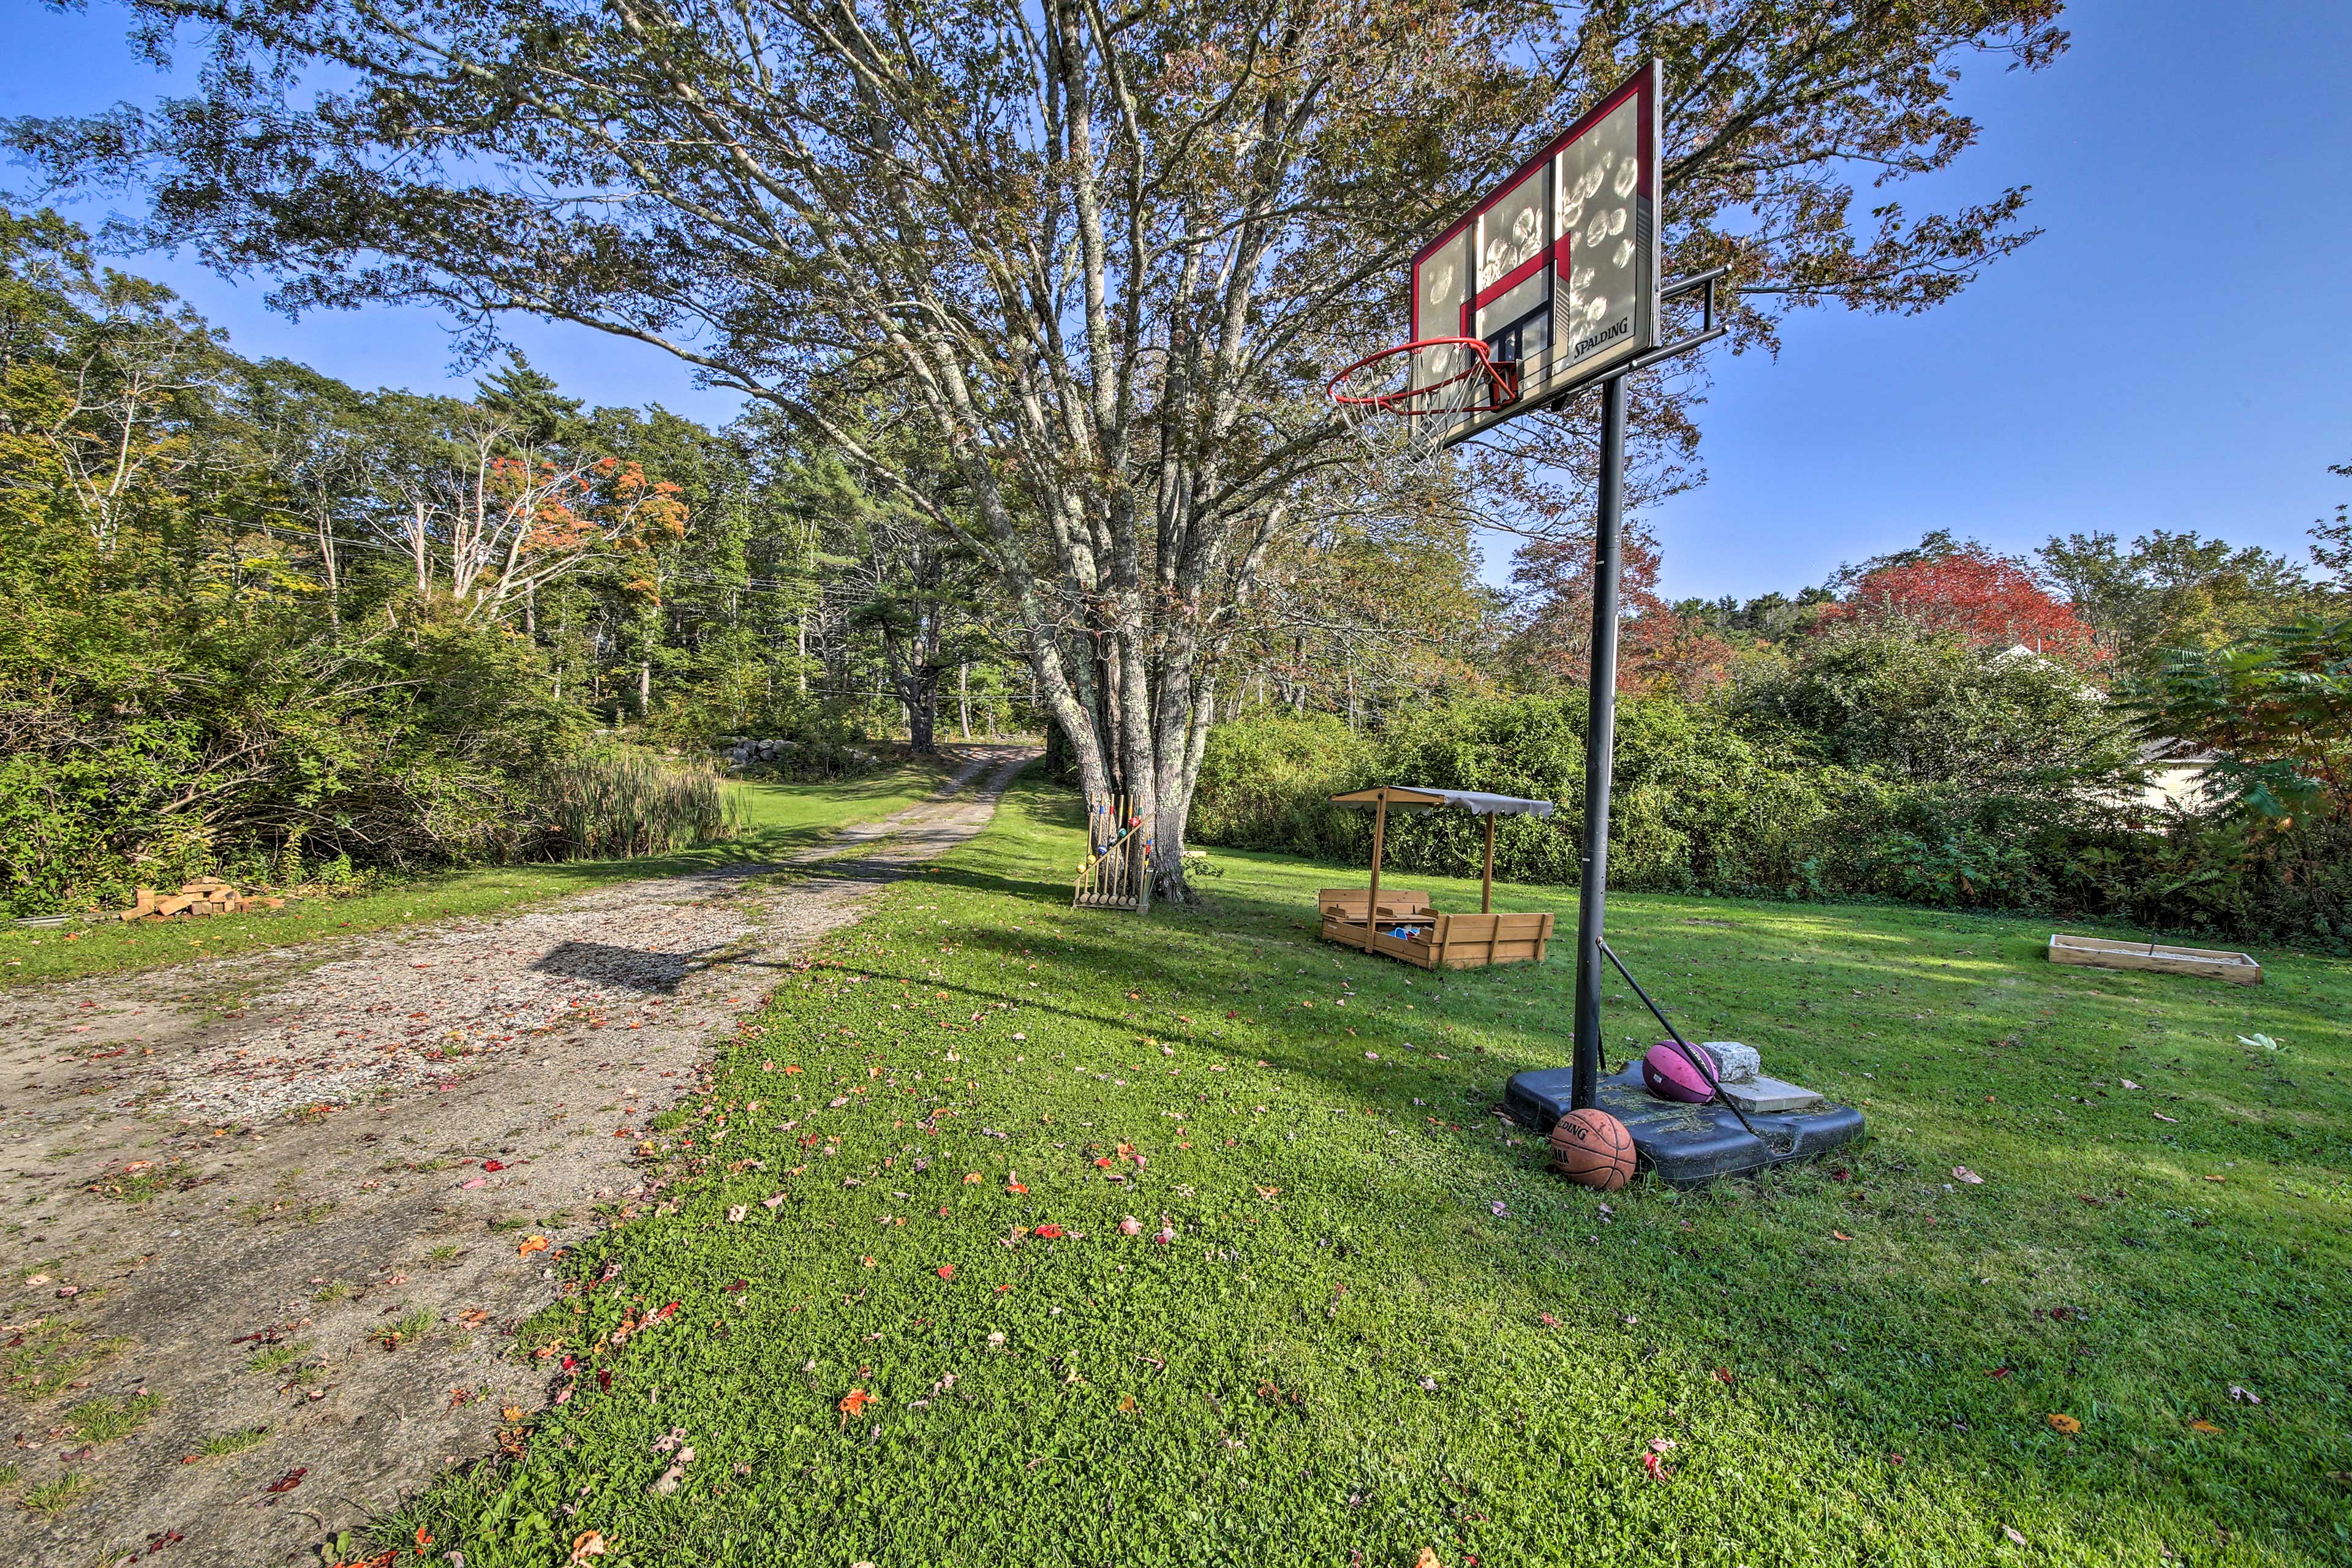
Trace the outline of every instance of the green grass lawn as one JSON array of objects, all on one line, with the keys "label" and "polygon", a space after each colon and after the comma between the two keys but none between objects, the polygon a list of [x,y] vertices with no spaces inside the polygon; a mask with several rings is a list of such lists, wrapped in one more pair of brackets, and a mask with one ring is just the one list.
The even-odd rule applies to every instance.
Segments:
[{"label": "green grass lawn", "polygon": [[[1456,1564],[2343,1563],[2352,1552],[2347,1293],[2352,965],[2277,957],[2263,989],[2049,966],[2044,924],[1919,911],[1630,896],[1617,902],[1612,937],[1703,1034],[1758,1044],[1769,1068],[1867,1106],[1872,1135],[1835,1162],[1681,1194],[1644,1183],[1605,1200],[1546,1174],[1538,1144],[1491,1114],[1508,1072],[1565,1060],[1572,962],[1431,975],[1313,941],[1311,890],[1342,875],[1293,860],[1221,853],[1206,913],[1135,917],[1067,909],[1079,825],[1069,797],[1024,782],[988,833],[834,939],[717,1058],[707,1095],[665,1121],[659,1196],[561,1263],[572,1285],[521,1337],[564,1402],[535,1422],[526,1456],[451,1477],[384,1527],[388,1543],[424,1528],[472,1568],[557,1563],[592,1530],[613,1564],[1411,1564],[1423,1547]],[[1655,1035],[1620,996],[1611,1009],[1612,1063]],[[1501,902],[1573,915],[1569,893],[1510,889]],[[1453,908],[1475,907],[1475,884],[1411,877]]]},{"label": "green grass lawn", "polygon": [[97,973],[138,969],[457,916],[481,915],[621,882],[742,860],[777,859],[819,841],[837,826],[884,817],[929,796],[952,771],[935,764],[910,763],[884,768],[858,779],[818,784],[734,784],[745,826],[730,839],[666,857],[494,867],[401,882],[372,892],[297,898],[281,910],[166,922],[102,922],[42,929],[0,927],[0,987]]}]

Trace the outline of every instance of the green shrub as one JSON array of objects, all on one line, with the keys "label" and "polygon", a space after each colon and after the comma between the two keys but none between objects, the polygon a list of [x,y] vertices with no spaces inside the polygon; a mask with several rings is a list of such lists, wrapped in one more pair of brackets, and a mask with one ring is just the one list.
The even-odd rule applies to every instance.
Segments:
[{"label": "green shrub", "polygon": [[2301,943],[2332,953],[2352,951],[2352,821],[2326,817],[2287,829],[2255,819],[2201,819],[2182,816],[2164,824],[2164,831],[2086,834],[2056,847],[2052,857],[2055,906],[2131,921],[2146,928],[2207,933],[2217,939]]},{"label": "green shrub", "polygon": [[[1792,744],[1779,724],[1744,731],[1739,710],[1643,696],[1620,701],[1612,804],[1611,885],[1623,889],[1823,900],[1861,899],[2128,920],[2143,927],[2345,949],[2352,933],[2352,826],[2331,819],[2284,829],[2181,817],[2150,832],[2108,794],[2119,781],[2105,715],[2074,715],[2077,772],[2050,745],[1991,780],[1920,778],[1886,766],[1843,767]],[[1259,716],[1211,732],[1189,834],[1200,843],[1292,852],[1355,867],[1369,864],[1370,814],[1330,805],[1331,794],[1378,783],[1482,790],[1554,801],[1553,818],[1506,817],[1496,823],[1496,875],[1507,880],[1571,886],[1579,879],[1584,731],[1582,698],[1528,697],[1461,701],[1412,716],[1381,737],[1357,736],[1332,717]],[[1482,856],[1483,825],[1464,812],[1392,812],[1385,862],[1393,874],[1475,875]]]},{"label": "green shrub", "polygon": [[730,826],[728,793],[723,776],[713,763],[681,760],[634,746],[611,742],[587,748],[552,767],[548,778],[549,850],[557,858],[609,858],[664,853],[721,836]]},{"label": "green shrub", "polygon": [[2131,759],[2130,720],[2077,671],[2061,663],[2018,652],[1975,650],[1954,639],[1893,623],[1827,633],[1806,647],[1801,659],[1767,658],[1750,662],[1733,687],[1727,709],[1733,722],[1747,733],[1769,739],[1813,762],[1924,784],[1951,783],[1981,794],[2033,788],[2053,780],[2077,781],[2116,769]]},{"label": "green shrub", "polygon": [[[1202,843],[1282,850],[1364,865],[1370,858],[1370,813],[1330,805],[1330,795],[1380,782],[1477,790],[1553,800],[1555,817],[1505,817],[1496,824],[1496,875],[1512,880],[1564,884],[1578,880],[1584,738],[1581,698],[1528,697],[1458,702],[1409,719],[1375,742],[1325,716],[1258,718],[1211,732],[1188,837]],[[1633,888],[1776,893],[1808,891],[1809,864],[1837,849],[1836,808],[1840,793],[1873,796],[1866,781],[1805,769],[1734,732],[1709,710],[1669,698],[1636,698],[1620,703],[1612,808],[1612,884]],[[1483,825],[1461,812],[1392,812],[1387,861],[1400,870],[1473,875],[1483,855]]]},{"label": "green shrub", "polygon": [[1359,841],[1369,854],[1369,829],[1359,822],[1361,814],[1330,805],[1328,796],[1373,783],[1373,746],[1334,714],[1256,716],[1213,729],[1203,755],[1187,831],[1189,841],[1304,854],[1352,853]]},{"label": "green shrub", "polygon": [[[392,871],[518,856],[536,839],[534,784],[574,742],[583,718],[545,696],[536,652],[526,640],[421,606],[330,637],[303,608],[261,609],[226,625],[163,599],[56,588],[37,605],[24,583],[0,574],[0,877],[18,914],[123,904],[137,882],[167,887],[203,872],[255,883],[300,880],[309,863],[352,862]],[[118,645],[126,616],[146,639],[133,658]],[[38,609],[11,621],[9,608]]]},{"label": "green shrub", "polygon": [[[1629,698],[1619,703],[1612,805],[1612,883],[1646,889],[1793,893],[1804,889],[1807,863],[1828,852],[1838,798],[1853,785],[1847,774],[1799,771],[1787,757],[1734,733],[1712,710],[1667,697]],[[1392,781],[1550,799],[1559,809],[1553,818],[1512,817],[1496,824],[1496,875],[1520,880],[1569,884],[1580,879],[1586,706],[1582,698],[1528,698],[1456,704],[1419,716],[1389,736],[1381,771]],[[1483,826],[1464,813],[1406,813],[1392,831],[1402,868],[1468,875],[1483,853]]]}]

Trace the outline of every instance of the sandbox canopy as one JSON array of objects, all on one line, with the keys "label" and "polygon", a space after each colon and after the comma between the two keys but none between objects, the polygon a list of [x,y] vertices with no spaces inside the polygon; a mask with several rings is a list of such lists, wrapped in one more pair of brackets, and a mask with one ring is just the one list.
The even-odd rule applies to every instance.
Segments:
[{"label": "sandbox canopy", "polygon": [[1478,816],[1525,815],[1549,818],[1556,811],[1553,802],[1480,792],[1415,786],[1389,786],[1332,795],[1335,805],[1412,807],[1456,806]]}]

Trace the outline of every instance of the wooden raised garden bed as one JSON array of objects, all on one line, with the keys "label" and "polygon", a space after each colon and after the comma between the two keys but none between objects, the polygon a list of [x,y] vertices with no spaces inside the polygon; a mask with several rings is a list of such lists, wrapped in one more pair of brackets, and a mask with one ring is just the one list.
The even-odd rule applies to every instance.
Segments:
[{"label": "wooden raised garden bed", "polygon": [[2248,953],[2118,941],[2059,933],[2052,936],[2046,954],[2053,963],[2109,969],[2178,973],[2251,985],[2263,984],[2263,967]]}]

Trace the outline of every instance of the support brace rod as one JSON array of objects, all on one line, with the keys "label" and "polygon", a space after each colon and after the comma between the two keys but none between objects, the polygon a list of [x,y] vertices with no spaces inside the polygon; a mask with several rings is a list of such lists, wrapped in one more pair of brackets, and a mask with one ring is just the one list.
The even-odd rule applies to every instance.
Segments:
[{"label": "support brace rod", "polygon": [[1694,1047],[1683,1037],[1669,1018],[1635,979],[1622,961],[1604,941],[1599,944],[1601,952],[1665,1029],[1685,1058],[1712,1089],[1711,1099],[1730,1111],[1749,1134],[1769,1144],[1722,1090],[1717,1069],[1699,1058]]}]

